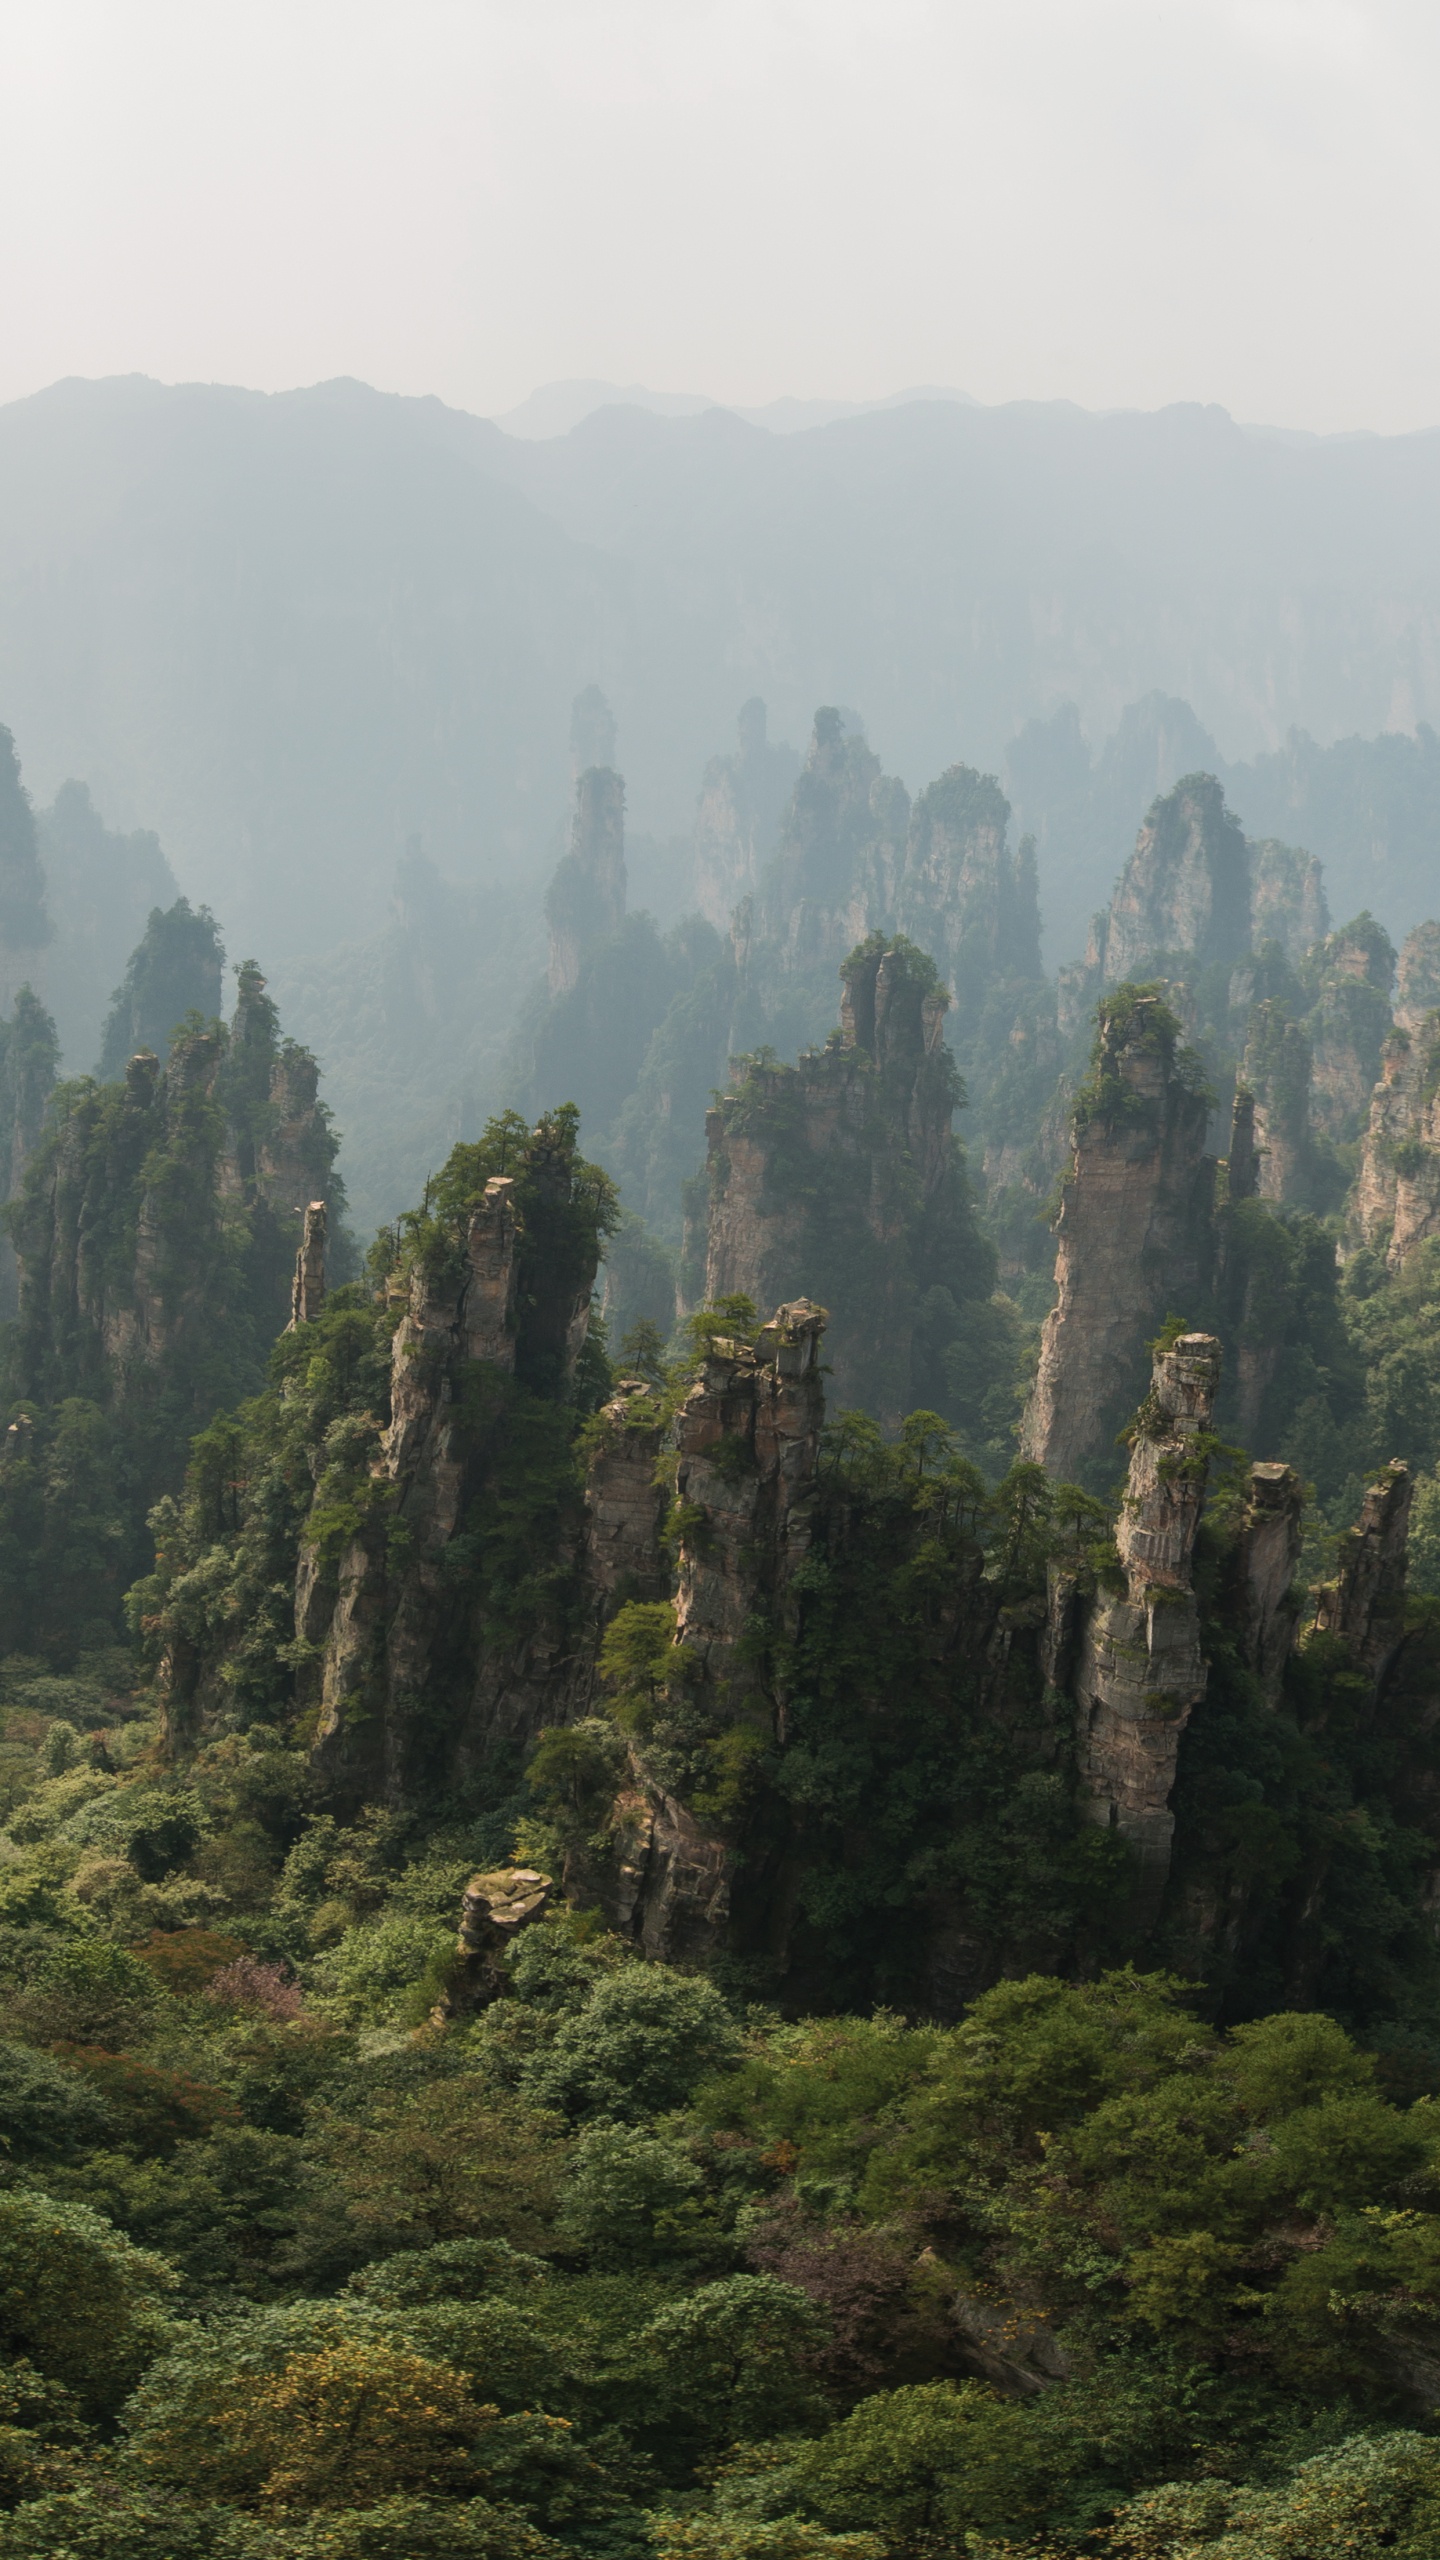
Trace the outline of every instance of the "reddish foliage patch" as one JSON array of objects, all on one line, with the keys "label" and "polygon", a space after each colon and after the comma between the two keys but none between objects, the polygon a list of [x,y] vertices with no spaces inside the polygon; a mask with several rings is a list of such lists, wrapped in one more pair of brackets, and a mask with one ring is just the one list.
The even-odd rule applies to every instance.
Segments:
[{"label": "reddish foliage patch", "polygon": [[870,2389],[894,2360],[898,2334],[914,2323],[909,2297],[910,2265],[902,2247],[858,2225],[827,2226],[809,2220],[794,2198],[779,2198],[765,2221],[753,2230],[745,2251],[752,2265],[798,2287],[830,2314],[834,2338],[816,2361],[841,2387]]},{"label": "reddish foliage patch", "polygon": [[157,1930],[132,1950],[150,1968],[164,1987],[179,1996],[201,1991],[217,1973],[248,1954],[243,1942],[220,1932],[198,1927],[169,1932]]},{"label": "reddish foliage patch", "polygon": [[284,2023],[301,2016],[304,1999],[299,1985],[281,1964],[268,1964],[248,1952],[215,1973],[205,1987],[204,1996],[209,2000],[262,2015],[274,2021]]},{"label": "reddish foliage patch", "polygon": [[187,2074],[155,2068],[126,2053],[114,2053],[99,2047],[62,2042],[51,2046],[57,2057],[84,2072],[114,2109],[127,2140],[143,2151],[168,2151],[177,2141],[201,2137],[222,2122],[240,2122],[240,2113],[228,2091],[195,2081]]}]

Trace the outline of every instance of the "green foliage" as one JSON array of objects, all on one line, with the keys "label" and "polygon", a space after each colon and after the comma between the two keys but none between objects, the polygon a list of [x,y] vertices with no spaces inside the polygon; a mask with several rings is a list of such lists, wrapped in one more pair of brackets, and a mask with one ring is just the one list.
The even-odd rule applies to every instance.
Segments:
[{"label": "green foliage", "polygon": [[215,919],[207,906],[194,911],[182,895],[169,910],[152,909],[142,940],[130,957],[122,983],[116,991],[102,1036],[98,1078],[107,1084],[123,1077],[127,1061],[141,1051],[150,1051],[164,1060],[177,1027],[194,1015],[204,1023],[220,1015],[224,953]]},{"label": "green foliage", "polygon": [[0,2044],[0,2142],[11,2159],[64,2157],[102,2142],[114,2126],[114,2116],[102,2096],[82,2074],[55,2061],[45,2053],[8,2040]]},{"label": "green foliage", "polygon": [[658,2362],[665,2410],[685,2433],[717,2447],[760,2430],[782,2433],[822,2416],[825,2403],[806,2368],[806,2356],[826,2338],[825,2318],[800,2290],[766,2274],[738,2274],[713,2281],[659,2312],[644,2331],[641,2344]]},{"label": "green foliage", "polygon": [[702,2170],[674,2138],[633,2125],[603,2120],[586,2128],[577,2141],[559,2216],[559,2230],[598,2266],[646,2265],[677,2259],[694,2262],[729,2254],[724,2236],[704,2206]]},{"label": "green foliage", "polygon": [[175,2280],[161,2259],[137,2248],[100,2216],[84,2208],[21,2190],[0,2193],[0,2346],[7,2355],[25,2358],[43,2375],[72,2389],[89,2414],[110,2415],[167,2341],[167,2301]]},{"label": "green foliage", "polygon": [[786,2487],[802,2507],[832,2529],[856,2526],[884,2534],[886,2549],[902,2556],[962,2543],[966,2533],[1023,2529],[1040,2521],[1044,2508],[1032,2439],[1023,2410],[980,2383],[934,2382],[874,2395],[797,2456]]},{"label": "green foliage", "polygon": [[631,1962],[599,1977],[582,2006],[560,2020],[545,2049],[521,2068],[521,2087],[538,2104],[559,2109],[574,2122],[597,2118],[633,2123],[681,2104],[703,2075],[734,2054],[739,2040],[733,2017],[717,1989],[707,1980]]}]

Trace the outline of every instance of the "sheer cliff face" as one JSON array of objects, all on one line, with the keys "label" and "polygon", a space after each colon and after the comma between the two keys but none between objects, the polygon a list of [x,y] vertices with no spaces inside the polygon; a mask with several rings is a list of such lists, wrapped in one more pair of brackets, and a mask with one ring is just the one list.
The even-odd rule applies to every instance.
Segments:
[{"label": "sheer cliff face", "polygon": [[511,1178],[493,1177],[468,1222],[462,1251],[415,1260],[404,1285],[403,1312],[393,1338],[389,1417],[370,1473],[384,1505],[348,1544],[331,1579],[315,1549],[303,1546],[297,1580],[296,1641],[319,1651],[315,1747],[318,1766],[343,1792],[362,1771],[393,1799],[418,1782],[415,1727],[426,1690],[455,1668],[436,1659],[445,1641],[445,1560],[461,1524],[463,1509],[505,1410],[502,1381],[514,1371],[517,1226]]},{"label": "sheer cliff face", "polygon": [[1310,1156],[1311,1051],[1302,1027],[1288,1017],[1285,1007],[1271,998],[1253,1008],[1239,1081],[1253,1098],[1253,1137],[1256,1154],[1258,1196],[1278,1204],[1300,1200],[1307,1190]]},{"label": "sheer cliff face", "polygon": [[1371,1702],[1375,1702],[1403,1639],[1409,1519],[1413,1486],[1406,1465],[1395,1459],[1380,1480],[1367,1489],[1357,1525],[1340,1540],[1335,1578],[1318,1593],[1316,1629],[1337,1639],[1368,1682]]},{"label": "sheer cliff face", "polygon": [[1208,1680],[1190,1571],[1206,1482],[1206,1442],[1219,1380],[1220,1346],[1212,1336],[1184,1335],[1155,1359],[1150,1390],[1132,1432],[1130,1471],[1115,1536],[1124,1591],[1100,1590],[1084,1621],[1076,1672],[1076,1696],[1081,1715],[1080,1778],[1092,1820],[1127,1839],[1138,1855],[1138,1893],[1150,1914],[1158,1907],[1168,1869],[1174,1821],[1170,1806],[1181,1736]]},{"label": "sheer cliff face", "polygon": [[1398,957],[1396,991],[1395,1018],[1400,1027],[1415,1031],[1427,1015],[1440,1007],[1440,922],[1428,921],[1416,927],[1405,940]]},{"label": "sheer cliff face", "polygon": [[1385,1247],[1390,1268],[1397,1271],[1417,1244],[1440,1232],[1440,993],[1440,924],[1426,923],[1410,934],[1399,956],[1394,1024],[1382,1052],[1379,1080],[1373,1091],[1352,1208],[1353,1226],[1368,1245]]},{"label": "sheer cliff face", "polygon": [[1328,934],[1330,921],[1320,861],[1303,850],[1270,838],[1249,844],[1250,894],[1249,948],[1258,952],[1266,942],[1278,942],[1292,968],[1297,966]]},{"label": "sheer cliff face", "polygon": [[918,1291],[930,1283],[929,1260],[943,1245],[945,1223],[963,1212],[963,1174],[950,1127],[959,1087],[941,1034],[947,999],[921,955],[875,936],[847,966],[841,1031],[793,1067],[745,1061],[742,1082],[707,1116],[708,1202],[705,1296],[710,1303],[739,1292],[760,1307],[826,1290],[846,1312],[833,1325],[830,1348],[838,1395],[896,1421],[907,1406]]},{"label": "sheer cliff face", "polygon": [[[683,1669],[687,1716],[725,1744],[760,1755],[785,1739],[785,1685],[773,1666],[796,1636],[799,1608],[794,1577],[810,1551],[819,1496],[818,1461],[825,1402],[818,1364],[826,1311],[803,1301],[779,1308],[752,1347],[722,1338],[714,1341],[675,1423],[676,1490],[682,1527],[675,1564],[675,1653]],[[625,1845],[612,1895],[615,1918],[652,1955],[684,1962],[712,1956],[727,1942],[736,1876],[737,1833],[705,1826],[668,1785],[649,1772],[643,1749],[632,1754],[632,1784],[618,1810]],[[767,1629],[771,1660],[757,1663],[753,1637],[758,1624]]]},{"label": "sheer cliff face", "polygon": [[1101,926],[1095,954],[1108,984],[1143,976],[1160,955],[1185,953],[1203,968],[1213,963],[1232,964],[1251,946],[1248,850],[1241,829],[1225,805],[1222,788],[1211,775],[1193,775],[1152,806]]},{"label": "sheer cliff face", "polygon": [[1397,958],[1385,932],[1365,915],[1337,931],[1312,955],[1309,973],[1316,997],[1306,1023],[1313,1051],[1312,1120],[1315,1127],[1337,1143],[1352,1141],[1364,1130],[1391,1023],[1390,995]]},{"label": "sheer cliff face", "polygon": [[776,850],[784,808],[798,775],[800,759],[792,747],[768,742],[765,704],[756,698],[741,708],[737,752],[713,759],[704,774],[694,833],[694,888],[698,910],[719,932],[727,932],[736,905],[755,890],[761,872]]},{"label": "sheer cliff face", "polygon": [[1028,841],[1013,853],[1006,842],[1010,807],[995,780],[959,765],[934,782],[915,803],[908,830],[904,870],[895,894],[895,916],[900,929],[934,955],[961,1006],[978,1003],[996,979],[1040,977],[1039,922],[1033,851]]},{"label": "sheer cliff face", "polygon": [[[40,1141],[46,1109],[57,1079],[59,1052],[55,1024],[30,989],[22,986],[15,999],[11,1020],[0,1019],[0,1206],[19,1195],[28,1162]],[[0,1231],[0,1318],[12,1321],[18,1311],[18,1274],[13,1244],[9,1235]]]},{"label": "sheer cliff face", "polygon": [[860,736],[848,732],[838,710],[818,710],[810,747],[783,821],[778,853],[759,889],[752,928],[786,970],[834,969],[890,907],[903,859],[910,804],[904,785],[884,775],[879,761]]},{"label": "sheer cliff face", "polygon": [[626,912],[626,872],[624,852],[624,784],[619,774],[607,768],[590,768],[578,774],[570,850],[553,877],[545,902],[549,937],[548,984],[552,998],[574,990],[586,952],[619,930]]},{"label": "sheer cliff face", "polygon": [[308,1053],[282,1041],[258,971],[248,973],[234,1024],[183,1033],[165,1065],[147,1051],[130,1060],[122,1083],[67,1086],[57,1119],[32,1144],[10,1220],[19,1268],[18,1371],[22,1391],[47,1402],[76,1393],[141,1420],[150,1443],[145,1478],[173,1474],[187,1435],[210,1419],[218,1403],[258,1387],[268,1349],[291,1315],[294,1264],[308,1204],[344,1203],[333,1169],[337,1143],[316,1093],[317,1071]]},{"label": "sheer cliff face", "polygon": [[[335,1461],[351,1475],[352,1534],[336,1549],[331,1508],[322,1503],[319,1532],[302,1540],[296,1587],[295,1638],[304,1651],[303,1696],[314,1721],[317,1764],[337,1801],[410,1801],[534,1740],[542,1725],[581,1712],[594,1661],[578,1638],[576,1573],[584,1523],[569,1461],[567,1408],[584,1345],[598,1255],[597,1171],[575,1155],[573,1115],[558,1115],[527,1135],[500,1125],[441,1177],[441,1203],[387,1283],[398,1319],[391,1343],[387,1419],[362,1419]],[[597,1496],[610,1570],[597,1578],[602,1593],[633,1566],[634,1523],[615,1540],[614,1486]],[[532,1602],[521,1610],[506,1595],[516,1577],[534,1576]],[[515,1171],[483,1175],[501,1142]],[[507,1512],[530,1527],[495,1530]]]},{"label": "sheer cliff face", "polygon": [[1379,1081],[1373,1092],[1354,1198],[1354,1223],[1367,1245],[1385,1248],[1389,1268],[1397,1271],[1417,1244],[1440,1232],[1440,1011],[1421,1017],[1414,1030],[1397,1023],[1385,1045]]},{"label": "sheer cliff face", "polygon": [[1157,998],[1123,993],[1102,1005],[1092,1078],[1077,1107],[1071,1171],[1063,1191],[1056,1266],[1057,1302],[1044,1327],[1037,1377],[1024,1425],[1025,1453],[1060,1479],[1109,1481],[1115,1434],[1137,1401],[1144,1375],[1142,1344],[1175,1307],[1202,1302],[1210,1283],[1215,1165],[1204,1152],[1208,1109],[1179,1048],[1177,1023]]}]

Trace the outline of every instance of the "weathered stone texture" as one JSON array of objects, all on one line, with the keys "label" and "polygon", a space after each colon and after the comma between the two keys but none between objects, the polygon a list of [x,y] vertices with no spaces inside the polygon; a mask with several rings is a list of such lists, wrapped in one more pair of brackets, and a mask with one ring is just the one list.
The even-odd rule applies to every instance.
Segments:
[{"label": "weathered stone texture", "polygon": [[725,1717],[783,1718],[783,1701],[766,1700],[737,1650],[751,1616],[760,1608],[785,1624],[790,1580],[811,1545],[824,1392],[819,1372],[819,1346],[826,1322],[825,1311],[804,1300],[782,1306],[761,1333],[755,1349],[721,1338],[715,1342],[677,1420],[677,1496],[698,1525],[682,1531],[678,1562],[677,1643],[686,1646],[697,1676]]},{"label": "weathered stone texture", "polygon": [[1088,1614],[1079,1646],[1075,1691],[1081,1714],[1080,1776],[1092,1820],[1121,1832],[1139,1854],[1141,1899],[1148,1910],[1157,1906],[1168,1868],[1174,1821],[1170,1801],[1181,1734],[1209,1676],[1200,1644],[1198,1609],[1191,1585],[1191,1563],[1205,1487],[1206,1463],[1200,1436],[1209,1429],[1220,1370],[1220,1347],[1211,1335],[1185,1335],[1155,1358],[1151,1390],[1137,1422],[1116,1541],[1125,1587],[1124,1595],[1101,1590]]},{"label": "weathered stone texture", "polygon": [[1329,915],[1320,860],[1303,850],[1269,838],[1248,845],[1250,877],[1250,947],[1258,952],[1266,942],[1278,941],[1292,967],[1297,966],[1329,931]]},{"label": "weathered stone texture", "polygon": [[292,1289],[290,1330],[316,1319],[323,1310],[326,1291],[327,1208],[324,1200],[310,1202],[305,1209],[302,1239],[297,1255]]},{"label": "weathered stone texture", "polygon": [[1294,1641],[1299,1608],[1295,1585],[1302,1540],[1303,1484],[1294,1470],[1283,1463],[1259,1462],[1251,1466],[1245,1519],[1238,1561],[1243,1614],[1242,1651],[1273,1705],[1278,1698],[1285,1665]]},{"label": "weathered stone texture", "polygon": [[507,1990],[505,1959],[524,1928],[543,1916],[551,1901],[554,1879],[538,1869],[513,1866],[472,1875],[462,1898],[454,1974],[449,1989],[432,2014],[436,2025],[487,2006]]},{"label": "weathered stone texture", "polygon": [[1185,953],[1201,966],[1236,961],[1250,945],[1250,885],[1246,843],[1238,823],[1226,808],[1220,784],[1209,775],[1192,775],[1151,806],[1105,918],[1097,921],[1095,957],[1107,985],[1145,976],[1160,955]]},{"label": "weathered stone texture", "polygon": [[601,1434],[592,1450],[586,1477],[586,1559],[589,1578],[603,1605],[611,1605],[620,1597],[659,1597],[665,1580],[659,1544],[667,1491],[659,1474],[663,1433],[660,1423],[650,1418],[654,1411],[652,1392],[642,1380],[622,1380],[601,1414]]},{"label": "weathered stone texture", "polygon": [[1430,1012],[1412,1023],[1397,1022],[1384,1049],[1380,1078],[1373,1091],[1352,1210],[1353,1225],[1366,1243],[1385,1246],[1389,1268],[1399,1270],[1417,1245],[1440,1232],[1440,1012]]},{"label": "weathered stone texture", "polygon": [[1254,1101],[1253,1134],[1258,1166],[1258,1196],[1281,1205],[1304,1197],[1310,1165],[1310,1094],[1312,1063],[1309,1043],[1301,1025],[1287,1016],[1284,1006],[1270,998],[1253,1007],[1239,1078]]},{"label": "weathered stone texture", "polygon": [[1344,1645],[1377,1694],[1403,1637],[1409,1518],[1413,1486],[1407,1466],[1392,1459],[1382,1478],[1367,1489],[1357,1525],[1341,1539],[1335,1578],[1319,1592],[1315,1623],[1318,1631],[1332,1635]]},{"label": "weathered stone texture", "polygon": [[1143,1343],[1170,1311],[1203,1300],[1209,1280],[1215,1164],[1205,1153],[1208,1104],[1181,1075],[1157,999],[1142,998],[1120,1014],[1101,1005],[1097,1103],[1080,1114],[1058,1225],[1057,1304],[1045,1322],[1036,1382],[1024,1423],[1023,1449],[1055,1478],[1071,1481],[1107,1461],[1118,1428],[1137,1400],[1143,1378]]},{"label": "weathered stone texture", "polygon": [[[846,973],[839,1034],[793,1067],[748,1062],[738,1087],[707,1115],[707,1225],[704,1294],[708,1302],[741,1293],[761,1308],[850,1277],[847,1307],[829,1346],[838,1404],[864,1403],[892,1423],[907,1409],[915,1294],[912,1243],[923,1224],[959,1194],[962,1178],[951,1126],[957,1087],[942,1033],[947,997],[924,983],[905,955],[873,938]],[[862,1249],[869,1277],[863,1304],[857,1287]]]}]

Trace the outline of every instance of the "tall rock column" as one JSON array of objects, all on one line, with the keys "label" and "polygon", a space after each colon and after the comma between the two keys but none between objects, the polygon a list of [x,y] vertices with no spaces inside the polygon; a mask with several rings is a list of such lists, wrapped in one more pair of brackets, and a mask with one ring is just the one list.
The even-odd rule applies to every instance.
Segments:
[{"label": "tall rock column", "polygon": [[755,1348],[718,1338],[677,1420],[677,1494],[692,1527],[682,1534],[678,1563],[677,1642],[685,1646],[715,1711],[726,1720],[753,1713],[769,1725],[773,1713],[783,1721],[783,1700],[772,1705],[738,1648],[758,1603],[787,1622],[789,1583],[810,1546],[824,1400],[818,1353],[827,1320],[826,1310],[802,1300],[780,1307],[761,1332]]},{"label": "tall rock column", "polygon": [[1399,1270],[1417,1245],[1440,1231],[1440,1012],[1433,1011],[1413,1021],[1397,1020],[1385,1044],[1379,1080],[1372,1095],[1355,1196],[1354,1221],[1367,1244],[1385,1246],[1389,1268]]},{"label": "tall rock column", "polygon": [[1204,1151],[1209,1105],[1179,1047],[1179,1026],[1158,996],[1123,988],[1099,1005],[1099,1031],[1090,1078],[1077,1103],[1072,1162],[1058,1222],[1057,1303],[1045,1322],[1037,1378],[1024,1423],[1023,1452],[1061,1480],[1109,1474],[1116,1433],[1136,1402],[1144,1379],[1144,1343],[1172,1310],[1205,1301],[1211,1273],[1215,1163]]},{"label": "tall rock column", "polygon": [[325,1261],[327,1234],[327,1208],[323,1200],[309,1202],[305,1210],[302,1240],[297,1255],[292,1291],[292,1309],[289,1331],[313,1320],[323,1311],[326,1289]]},{"label": "tall rock column", "polygon": [[1272,998],[1255,1005],[1250,1018],[1240,1082],[1254,1096],[1254,1143],[1258,1159],[1258,1196],[1277,1203],[1294,1202],[1304,1195],[1310,1163],[1310,1118],[1311,1050],[1302,1026],[1287,1017],[1285,1006]]},{"label": "tall rock column", "polygon": [[582,961],[589,950],[618,930],[625,917],[627,880],[624,850],[624,782],[619,774],[608,768],[589,768],[577,777],[570,850],[555,872],[545,899],[549,936],[548,982],[551,998],[569,993],[578,982]]},{"label": "tall rock column", "polygon": [[1335,1577],[1318,1594],[1316,1629],[1340,1640],[1377,1695],[1403,1638],[1412,1481],[1404,1462],[1392,1459],[1383,1476],[1366,1490],[1358,1522],[1340,1539]]},{"label": "tall rock column", "polygon": [[1139,1914],[1153,1918],[1168,1870],[1174,1818],[1169,1806],[1181,1735],[1208,1681],[1190,1569],[1207,1479],[1205,1447],[1220,1375],[1220,1346],[1213,1336],[1188,1333],[1155,1357],[1151,1388],[1134,1425],[1128,1483],[1115,1536],[1124,1592],[1100,1591],[1083,1627],[1076,1670],[1081,1785],[1092,1820],[1119,1832],[1139,1854]]},{"label": "tall rock column", "polygon": [[[296,1639],[323,1646],[316,1751],[321,1767],[338,1766],[347,1757],[347,1727],[360,1714],[377,1724],[386,1783],[396,1786],[406,1704],[422,1696],[444,1597],[444,1553],[459,1524],[475,1417],[456,1406],[455,1384],[460,1362],[481,1360],[506,1373],[514,1368],[517,1224],[511,1179],[494,1176],[469,1221],[463,1253],[432,1268],[419,1258],[409,1273],[404,1313],[392,1340],[391,1417],[373,1474],[394,1490],[384,1520],[356,1534],[339,1562],[337,1589],[329,1588],[312,1551],[301,1548],[296,1597]],[[406,1560],[392,1588],[388,1552],[392,1528],[404,1532]]]},{"label": "tall rock column", "polygon": [[737,1086],[708,1115],[706,1300],[743,1293],[758,1307],[791,1301],[803,1291],[834,1300],[839,1309],[829,1345],[837,1406],[860,1404],[891,1423],[914,1405],[913,1360],[917,1306],[937,1281],[960,1297],[992,1286],[993,1262],[974,1228],[963,1164],[950,1124],[963,1091],[942,1033],[948,997],[931,962],[910,944],[875,934],[845,964],[840,1030],[793,1068],[763,1058],[736,1062]]},{"label": "tall rock column", "polygon": [[1242,1654],[1257,1675],[1269,1704],[1278,1702],[1286,1662],[1293,1646],[1300,1602],[1294,1585],[1301,1553],[1304,1494],[1302,1479],[1287,1464],[1259,1461],[1251,1466],[1245,1517],[1237,1553]]},{"label": "tall rock column", "polygon": [[[677,1487],[681,1522],[676,1603],[676,1642],[690,1713],[713,1730],[748,1727],[765,1742],[784,1738],[785,1694],[752,1646],[757,1621],[783,1640],[794,1628],[793,1578],[811,1545],[825,1399],[818,1361],[826,1311],[801,1300],[779,1308],[753,1347],[723,1336],[712,1343],[703,1368],[677,1419]],[[729,1918],[734,1843],[701,1825],[687,1805],[648,1775],[639,1755],[632,1788],[617,1809],[626,1840],[613,1916],[654,1957],[691,1962],[718,1950]]]}]

